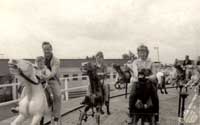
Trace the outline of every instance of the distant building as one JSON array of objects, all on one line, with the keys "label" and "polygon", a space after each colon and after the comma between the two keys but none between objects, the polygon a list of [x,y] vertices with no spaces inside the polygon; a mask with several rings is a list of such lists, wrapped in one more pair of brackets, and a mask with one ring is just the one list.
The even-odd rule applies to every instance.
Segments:
[{"label": "distant building", "polygon": [[[9,73],[8,66],[8,59],[0,59],[0,85],[3,84],[7,84],[11,83],[12,79],[12,77]],[[12,99],[11,92],[12,92],[12,88],[10,87],[2,87],[4,88],[0,88],[0,102],[2,102],[7,101]]]},{"label": "distant building", "polygon": [[0,77],[8,74],[9,73],[8,66],[8,59],[0,59]]},{"label": "distant building", "polygon": [[[67,77],[78,76],[82,75],[81,70],[80,72],[80,67],[82,62],[95,62],[95,60],[89,59],[60,59],[60,63],[61,71],[60,69],[61,77]],[[108,71],[111,72],[116,72],[112,69],[111,65],[114,63],[122,65],[128,61],[127,59],[105,59],[105,62],[108,66]],[[0,59],[0,66],[1,70],[0,72],[0,76],[2,76],[9,73],[8,68],[8,59]],[[24,59],[29,61],[33,63],[36,61],[33,59]]]}]

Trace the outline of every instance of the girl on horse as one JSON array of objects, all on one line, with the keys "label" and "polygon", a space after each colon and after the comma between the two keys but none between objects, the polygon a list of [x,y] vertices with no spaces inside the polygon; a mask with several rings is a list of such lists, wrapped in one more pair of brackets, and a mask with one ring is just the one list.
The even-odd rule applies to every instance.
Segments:
[{"label": "girl on horse", "polygon": [[[148,47],[144,45],[140,45],[137,49],[138,57],[130,66],[130,68],[132,72],[132,76],[131,80],[132,86],[130,93],[129,100],[129,118],[128,123],[132,123],[132,119],[134,112],[135,114],[134,107],[138,104],[134,104],[134,102],[135,98],[134,98],[137,93],[136,92],[136,88],[137,88],[136,84],[138,81],[138,73],[143,69],[147,69],[151,71],[152,73],[152,63],[149,58],[148,60],[149,51]],[[156,116],[155,117],[156,124],[159,120],[159,116],[158,118],[159,110],[159,101],[157,93],[157,86],[155,80],[156,82],[156,76],[153,74],[150,75],[146,78],[154,82],[155,89],[152,91],[156,94],[154,94],[156,100],[156,104],[154,104]],[[144,90],[143,92],[145,93]]]}]

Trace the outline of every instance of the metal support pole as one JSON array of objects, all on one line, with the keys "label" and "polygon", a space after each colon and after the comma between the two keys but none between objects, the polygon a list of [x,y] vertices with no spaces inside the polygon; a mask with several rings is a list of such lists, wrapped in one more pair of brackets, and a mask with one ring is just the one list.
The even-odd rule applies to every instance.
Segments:
[{"label": "metal support pole", "polygon": [[185,99],[186,99],[188,95],[187,92],[182,92],[181,95],[182,100],[181,113],[180,120],[181,118],[181,125],[184,125],[184,117],[185,103]]},{"label": "metal support pole", "polygon": [[125,87],[125,98],[127,99],[128,86],[128,83],[124,83],[126,84]]},{"label": "metal support pole", "polygon": [[180,89],[179,92],[179,99],[178,112],[178,117],[180,117],[181,111],[181,102],[182,104],[181,94],[183,86],[184,85],[180,85],[179,88]]}]

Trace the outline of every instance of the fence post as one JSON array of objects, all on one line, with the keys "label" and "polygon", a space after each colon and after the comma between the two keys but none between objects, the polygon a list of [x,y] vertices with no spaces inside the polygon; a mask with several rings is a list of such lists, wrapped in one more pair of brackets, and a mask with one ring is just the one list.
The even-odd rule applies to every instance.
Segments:
[{"label": "fence post", "polygon": [[65,91],[64,91],[66,99],[67,102],[69,100],[68,87],[68,79],[66,77],[64,80]]},{"label": "fence post", "polygon": [[17,99],[17,95],[16,86],[12,86],[12,96],[13,100],[16,100]]},{"label": "fence post", "polygon": [[[13,100],[19,99],[18,98],[17,86],[15,85],[16,86],[12,86],[12,96]],[[17,77],[16,79],[15,77],[14,82],[15,83],[19,84],[18,81]]]}]

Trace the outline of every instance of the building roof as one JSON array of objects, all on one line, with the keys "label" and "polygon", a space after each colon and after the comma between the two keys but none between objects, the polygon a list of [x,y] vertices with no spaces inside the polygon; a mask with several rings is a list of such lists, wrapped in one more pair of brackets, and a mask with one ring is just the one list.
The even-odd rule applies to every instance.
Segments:
[{"label": "building roof", "polygon": [[[62,67],[67,67],[65,68],[70,67],[80,67],[82,62],[95,62],[95,60],[89,59],[62,59],[60,60],[61,66]],[[112,63],[116,63],[120,65],[122,65],[128,61],[127,59],[104,59],[104,61],[107,65],[111,66]]]},{"label": "building roof", "polygon": [[0,59],[0,76],[3,76],[8,74],[9,73],[8,66],[8,59]]}]

